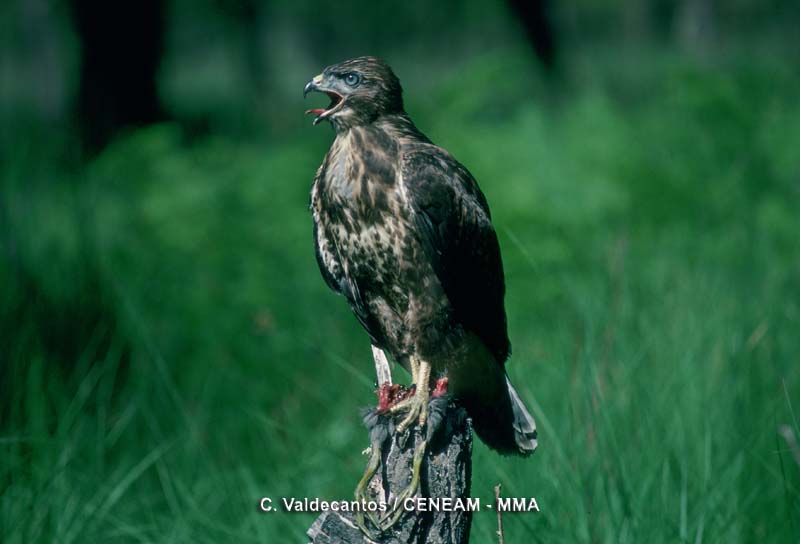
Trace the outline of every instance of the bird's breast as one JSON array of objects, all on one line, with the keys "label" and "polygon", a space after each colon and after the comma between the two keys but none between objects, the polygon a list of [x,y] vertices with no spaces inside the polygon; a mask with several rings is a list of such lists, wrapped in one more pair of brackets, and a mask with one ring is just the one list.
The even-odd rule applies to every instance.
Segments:
[{"label": "bird's breast", "polygon": [[321,221],[333,240],[346,275],[355,281],[362,295],[368,298],[372,296],[386,301],[400,312],[407,301],[409,288],[415,284],[410,276],[416,274],[421,265],[418,258],[418,244],[414,234],[413,219],[403,187],[398,143],[384,132],[374,129],[355,129],[337,137],[328,154],[321,175],[319,208]]},{"label": "bird's breast", "polygon": [[340,247],[340,251],[348,262],[351,273],[360,279],[372,282],[385,282],[395,278],[407,263],[403,262],[404,249],[407,242],[407,227],[401,217],[385,216],[376,221],[373,216],[364,221],[356,215],[349,224],[340,224],[337,230],[337,237]]}]

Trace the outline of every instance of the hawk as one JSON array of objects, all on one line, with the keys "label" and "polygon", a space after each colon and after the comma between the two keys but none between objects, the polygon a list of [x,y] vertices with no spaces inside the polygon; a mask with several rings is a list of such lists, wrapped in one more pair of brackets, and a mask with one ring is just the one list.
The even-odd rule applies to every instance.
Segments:
[{"label": "hawk", "polygon": [[531,454],[538,445],[535,422],[507,377],[504,366],[510,352],[504,303],[505,288],[501,256],[487,201],[469,171],[444,149],[434,144],[418,130],[404,109],[400,82],[387,63],[373,57],[360,57],[329,66],[305,85],[304,96],[314,90],[330,97],[329,107],[307,110],[315,116],[313,125],[327,120],[335,131],[335,138],[315,176],[310,198],[317,262],[327,286],[344,297],[371,340],[377,365],[387,354],[410,372],[415,389],[403,401],[382,408],[408,412],[398,428],[402,430],[417,421],[424,426],[432,387],[435,383],[434,397],[446,389],[466,408],[478,436],[490,447],[502,453]]}]

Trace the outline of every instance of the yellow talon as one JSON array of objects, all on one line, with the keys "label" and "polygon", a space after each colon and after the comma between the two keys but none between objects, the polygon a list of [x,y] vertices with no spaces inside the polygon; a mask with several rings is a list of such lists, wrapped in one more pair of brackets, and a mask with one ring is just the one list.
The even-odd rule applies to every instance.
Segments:
[{"label": "yellow talon", "polygon": [[429,386],[431,370],[430,364],[415,357],[411,357],[411,366],[412,380],[416,387],[415,394],[401,402],[391,408],[391,413],[397,413],[403,411],[408,411],[407,415],[400,423],[397,428],[398,433],[403,432],[411,426],[417,418],[420,426],[424,426],[427,421],[427,416],[428,402],[430,398],[430,393]]}]

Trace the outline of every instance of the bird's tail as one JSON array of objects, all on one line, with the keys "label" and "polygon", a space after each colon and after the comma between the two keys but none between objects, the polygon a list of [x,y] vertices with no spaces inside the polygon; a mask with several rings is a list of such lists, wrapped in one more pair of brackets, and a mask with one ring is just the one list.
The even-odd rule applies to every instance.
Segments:
[{"label": "bird's tail", "polygon": [[527,455],[531,453],[536,449],[538,444],[536,424],[532,416],[529,412],[508,378],[506,376],[506,383],[513,413],[513,425],[516,445],[522,455]]},{"label": "bird's tail", "polygon": [[489,398],[478,395],[464,396],[463,401],[472,420],[475,432],[488,446],[503,454],[531,455],[537,446],[537,432],[534,420],[515,389],[500,368],[496,388],[485,386],[482,391],[496,391]]}]

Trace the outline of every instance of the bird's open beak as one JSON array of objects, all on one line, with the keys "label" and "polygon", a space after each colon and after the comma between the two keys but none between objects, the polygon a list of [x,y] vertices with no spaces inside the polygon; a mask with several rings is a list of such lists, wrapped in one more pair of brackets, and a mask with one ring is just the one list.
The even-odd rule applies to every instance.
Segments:
[{"label": "bird's open beak", "polygon": [[322,83],[322,74],[316,76],[306,84],[303,90],[303,97],[305,98],[309,92],[317,90],[317,86]]},{"label": "bird's open beak", "polygon": [[316,116],[313,122],[314,126],[338,109],[344,101],[344,97],[340,94],[328,88],[324,84],[323,74],[319,74],[307,83],[303,90],[303,96],[306,97],[309,92],[321,92],[326,94],[330,97],[331,101],[327,109],[317,108],[306,110],[304,114],[315,114]]}]

